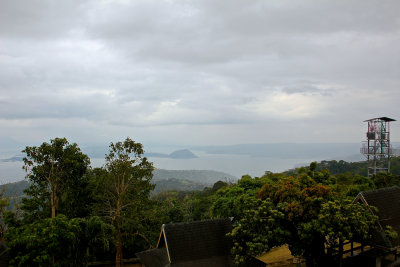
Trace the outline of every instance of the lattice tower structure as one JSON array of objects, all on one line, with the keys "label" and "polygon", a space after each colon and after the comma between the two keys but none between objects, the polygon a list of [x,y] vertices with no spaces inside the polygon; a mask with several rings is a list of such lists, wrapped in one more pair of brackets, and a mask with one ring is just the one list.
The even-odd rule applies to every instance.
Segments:
[{"label": "lattice tower structure", "polygon": [[362,143],[361,153],[366,156],[368,164],[368,177],[371,177],[375,175],[380,172],[388,173],[390,170],[390,159],[393,155],[393,153],[390,141],[390,122],[397,120],[386,117],[382,117],[378,118],[375,118],[364,121],[367,122],[368,126],[366,136],[367,140]]}]

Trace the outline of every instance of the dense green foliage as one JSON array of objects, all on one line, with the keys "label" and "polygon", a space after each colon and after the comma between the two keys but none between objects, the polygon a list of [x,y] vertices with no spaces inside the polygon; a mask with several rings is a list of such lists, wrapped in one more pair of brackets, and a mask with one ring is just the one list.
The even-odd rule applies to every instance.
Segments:
[{"label": "dense green foliage", "polygon": [[27,177],[31,183],[29,188],[24,192],[30,198],[24,198],[22,208],[25,212],[25,219],[29,218],[31,222],[38,219],[42,219],[50,216],[54,219],[59,211],[70,218],[81,217],[87,212],[85,205],[79,205],[85,203],[87,179],[85,175],[90,163],[89,158],[81,152],[77,144],[71,144],[64,138],[55,138],[49,143],[44,143],[38,147],[26,147],[22,152],[26,153],[26,157],[23,158],[24,164],[24,168],[28,173]]},{"label": "dense green foliage", "polygon": [[10,266],[85,266],[88,261],[89,253],[89,248],[95,249],[100,246],[108,246],[107,236],[111,234],[111,228],[105,224],[97,217],[91,217],[87,219],[81,218],[68,219],[65,215],[60,214],[54,218],[50,218],[38,220],[30,224],[14,225],[7,230],[6,241],[10,251]]},{"label": "dense green foliage", "polygon": [[[354,175],[356,174],[364,176],[368,175],[367,174],[367,161],[355,162],[347,162],[343,160],[335,161],[337,160],[329,160],[331,161],[324,160],[317,164],[316,170],[321,171],[325,169],[330,171],[329,172],[333,175],[339,174],[350,173]],[[395,175],[400,175],[400,157],[392,157],[391,160],[391,173]]]},{"label": "dense green foliage", "polygon": [[[242,187],[240,196],[232,196],[230,201],[226,201],[238,220],[231,235],[234,243],[233,250],[237,264],[244,262],[250,258],[261,254],[276,246],[288,244],[292,254],[304,257],[308,266],[324,266],[330,258],[325,251],[325,245],[334,245],[338,239],[343,240],[352,239],[356,237],[364,239],[368,238],[375,226],[377,217],[372,215],[367,207],[359,204],[353,204],[348,200],[354,197],[352,188],[345,190],[336,177],[332,176],[326,171],[320,172],[316,170],[317,164],[313,163],[307,168],[299,168],[297,173],[287,175],[267,173],[263,178],[250,179],[244,176],[234,187],[236,192]],[[355,176],[352,184],[357,187],[370,189],[374,187],[373,183],[361,180],[360,184],[354,185],[354,181],[360,182],[359,176]],[[257,191],[257,197],[254,197],[254,190],[260,182],[264,184]],[[247,186],[239,186],[245,182]],[[216,203],[221,202],[222,197]]]},{"label": "dense green foliage", "polygon": [[[85,266],[90,261],[115,259],[117,265],[121,264],[122,254],[126,258],[135,257],[135,253],[156,246],[161,224],[231,217],[234,223],[233,231],[229,235],[233,242],[232,250],[236,263],[240,264],[277,246],[288,244],[292,254],[304,257],[309,265],[323,265],[329,258],[325,248],[336,244],[339,240],[356,239],[368,239],[377,219],[366,207],[352,202],[358,192],[400,184],[399,167],[400,158],[395,158],[392,162],[393,174],[379,174],[371,179],[362,176],[365,163],[348,163],[341,161],[325,161],[282,173],[267,172],[261,177],[252,177],[245,175],[235,183],[227,178],[201,190],[195,179],[185,180],[185,172],[179,173],[183,177],[170,177],[170,182],[177,183],[173,188],[186,190],[161,190],[150,195],[155,186],[150,181],[154,172],[152,164],[143,156],[144,152],[142,145],[128,138],[121,142],[111,143],[105,166],[92,169],[89,165],[89,158],[81,152],[77,144],[70,144],[65,138],[57,138],[38,147],[26,147],[24,160],[29,183],[18,187],[28,186],[20,204],[9,210],[8,206],[12,198],[5,191],[0,194],[1,238],[5,239],[9,249],[11,266]],[[386,232],[389,237],[396,237],[398,233],[388,228]]]},{"label": "dense green foliage", "polygon": [[[28,173],[29,186],[26,190],[20,206],[14,212],[4,213],[4,220],[5,238],[12,258],[10,266],[85,266],[88,260],[109,259],[114,252],[122,258],[123,239],[130,240],[133,232],[143,236],[142,229],[147,227],[147,223],[142,224],[143,211],[150,201],[149,194],[153,187],[150,183],[153,168],[146,158],[142,158],[143,150],[142,145],[128,138],[123,142],[118,142],[110,145],[110,152],[106,158],[106,164],[103,168],[89,169],[89,158],[81,152],[77,144],[71,144],[64,138],[57,138],[38,147],[28,147],[22,152],[26,153],[24,168]],[[147,248],[149,241],[143,246],[136,246],[137,249]]]}]

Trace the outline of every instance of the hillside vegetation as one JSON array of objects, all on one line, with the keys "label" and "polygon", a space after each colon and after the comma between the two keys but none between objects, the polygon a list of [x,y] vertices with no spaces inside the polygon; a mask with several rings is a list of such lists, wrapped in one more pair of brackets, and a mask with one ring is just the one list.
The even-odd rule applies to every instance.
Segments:
[{"label": "hillside vegetation", "polygon": [[182,179],[205,184],[212,184],[218,181],[225,181],[227,182],[232,181],[236,181],[237,179],[236,177],[226,173],[216,171],[208,170],[171,170],[157,169],[153,171],[153,181],[165,180],[173,178],[175,179],[182,180]]},{"label": "hillside vegetation", "polygon": [[[334,175],[339,174],[343,174],[348,173],[362,175],[366,176],[368,172],[367,169],[367,161],[353,162],[347,162],[343,160],[336,161],[336,160],[325,160],[317,163],[316,171],[321,171],[325,169],[330,171],[329,172]],[[400,175],[400,157],[399,156],[391,158],[391,173],[395,175]],[[293,170],[286,172],[289,173],[294,172],[297,170]]]},{"label": "hillside vegetation", "polygon": [[[207,187],[212,187],[212,185],[218,181],[232,182],[237,180],[237,178],[229,174],[221,172],[208,170],[173,170],[157,169],[153,171],[153,176],[152,183],[155,184],[155,188],[152,192],[153,195],[159,192],[170,190],[187,191],[195,191],[202,190]],[[21,197],[24,195],[23,191],[28,188],[29,182],[23,179],[22,181],[0,185],[0,190],[4,188],[6,195],[12,197]]]},{"label": "hillside vegetation", "polygon": [[[266,172],[262,177],[243,176],[238,181],[225,174],[209,171],[170,171],[156,170],[143,154],[143,146],[128,138],[122,142],[111,143],[105,165],[100,168],[91,168],[88,156],[82,153],[77,144],[71,144],[64,138],[56,138],[38,147],[26,147],[24,161],[28,181],[6,185],[9,195],[0,194],[0,238],[5,241],[9,249],[10,266],[87,266],[90,261],[115,260],[115,266],[122,266],[123,258],[133,258],[137,252],[153,248],[158,241],[161,224],[233,217],[234,229],[228,234],[233,244],[231,252],[237,265],[245,266],[252,257],[268,252],[271,248],[287,244],[292,254],[303,257],[309,266],[325,266],[338,263],[328,254],[326,249],[337,245],[340,240],[367,240],[376,229],[377,217],[370,212],[373,207],[351,203],[355,196],[361,191],[391,186],[400,184],[400,177],[397,173],[400,158],[393,159],[394,174],[379,174],[371,179],[361,175],[363,163],[348,163],[341,161],[312,162],[309,166],[281,173]],[[19,205],[12,210],[6,209],[14,199],[9,197],[26,187]],[[396,238],[398,234],[391,229],[384,229],[390,238]],[[161,185],[165,188],[156,192],[154,183]],[[201,190],[202,184],[209,185]]]}]

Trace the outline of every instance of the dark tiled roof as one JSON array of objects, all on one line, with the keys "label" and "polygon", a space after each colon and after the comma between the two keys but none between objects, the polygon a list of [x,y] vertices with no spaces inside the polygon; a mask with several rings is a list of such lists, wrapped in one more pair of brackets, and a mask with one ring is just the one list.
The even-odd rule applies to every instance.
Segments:
[{"label": "dark tiled roof", "polygon": [[226,234],[232,230],[232,222],[228,219],[224,219],[220,220],[212,220],[187,223],[180,223],[163,225],[163,229],[170,257],[171,263],[175,263],[188,260],[209,258],[219,256],[229,255],[230,251],[230,245],[228,240]]},{"label": "dark tiled roof", "polygon": [[386,122],[396,121],[396,120],[391,118],[385,117],[378,117],[380,118],[375,118],[363,121],[365,122],[369,121],[378,120],[378,119]]},{"label": "dark tiled roof", "polygon": [[144,251],[137,253],[136,252],[136,256],[140,259],[140,262],[144,264],[147,267],[158,267],[165,266],[169,263],[166,249],[165,247],[163,248],[157,248]]},{"label": "dark tiled roof", "polygon": [[[395,186],[376,190],[361,192],[358,197],[362,197],[368,205],[375,206],[378,210],[379,223],[384,230],[386,226],[391,226],[400,236],[400,187]],[[383,234],[383,236],[375,238],[378,243],[387,247],[395,247],[400,245],[400,239],[398,238],[391,243]]]},{"label": "dark tiled roof", "polygon": [[225,235],[232,230],[232,222],[228,219],[221,219],[219,220],[197,221],[198,222],[165,224],[162,228],[159,242],[156,249],[141,252],[136,254],[139,258],[147,267],[174,266],[208,267],[233,266],[232,259],[230,255],[230,250],[231,246],[230,242]]},{"label": "dark tiled roof", "polygon": [[229,256],[217,256],[215,257],[208,258],[202,259],[196,259],[192,260],[180,261],[176,263],[172,263],[168,266],[179,267],[229,267],[234,266]]}]

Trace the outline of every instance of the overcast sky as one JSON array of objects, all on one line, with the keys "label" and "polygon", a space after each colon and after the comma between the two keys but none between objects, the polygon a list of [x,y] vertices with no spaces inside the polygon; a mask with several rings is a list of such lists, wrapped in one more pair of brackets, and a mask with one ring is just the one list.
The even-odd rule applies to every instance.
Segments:
[{"label": "overcast sky", "polygon": [[[199,145],[286,142],[359,142],[365,138],[365,119],[384,116],[400,119],[400,0],[314,1],[219,0],[189,1],[68,0],[0,0],[0,138],[29,143],[40,143],[55,137],[64,137],[79,144],[105,144],[129,137],[151,147],[163,145]],[[392,123],[392,141],[400,141],[400,121]]]}]

